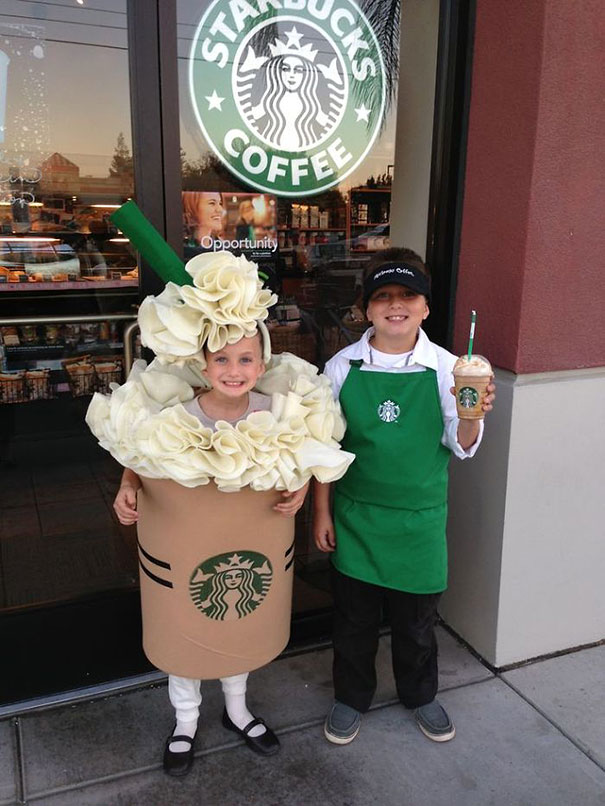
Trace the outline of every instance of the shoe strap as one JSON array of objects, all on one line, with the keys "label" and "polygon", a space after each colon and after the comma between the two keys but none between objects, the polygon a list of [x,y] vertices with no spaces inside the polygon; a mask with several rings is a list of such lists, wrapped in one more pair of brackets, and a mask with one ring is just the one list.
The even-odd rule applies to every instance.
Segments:
[{"label": "shoe strap", "polygon": [[[248,736],[249,731],[259,725],[267,726],[262,718],[255,718],[242,729],[242,732]],[[260,738],[259,736],[254,738]]]},{"label": "shoe strap", "polygon": [[186,735],[171,735],[167,741],[168,745],[172,744],[172,743],[181,741],[190,743],[192,745],[194,741],[195,737],[191,737]]}]

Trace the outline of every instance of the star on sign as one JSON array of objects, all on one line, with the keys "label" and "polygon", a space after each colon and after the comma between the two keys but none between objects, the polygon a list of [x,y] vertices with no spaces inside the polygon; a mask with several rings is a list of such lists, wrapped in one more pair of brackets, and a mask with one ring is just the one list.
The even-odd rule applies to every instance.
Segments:
[{"label": "star on sign", "polygon": [[289,49],[293,46],[300,47],[300,41],[303,35],[296,30],[295,25],[291,30],[285,33],[288,38],[286,45]]},{"label": "star on sign", "polygon": [[354,112],[355,111],[357,115],[357,119],[356,122],[359,122],[363,120],[366,122],[369,122],[369,115],[372,109],[367,108],[363,103],[359,108],[355,108]]},{"label": "star on sign", "polygon": [[215,109],[222,111],[221,104],[225,99],[217,94],[216,90],[213,90],[212,96],[206,96],[206,100],[208,101],[208,111]]}]

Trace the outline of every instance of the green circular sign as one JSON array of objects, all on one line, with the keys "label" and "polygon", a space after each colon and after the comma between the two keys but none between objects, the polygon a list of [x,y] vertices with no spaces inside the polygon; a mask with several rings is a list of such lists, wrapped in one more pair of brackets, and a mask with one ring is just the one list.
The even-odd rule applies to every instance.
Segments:
[{"label": "green circular sign", "polygon": [[198,565],[191,574],[189,584],[189,592],[195,607],[212,620],[236,620],[250,614],[262,603],[268,592],[273,576],[272,566],[268,558],[262,554],[245,550],[221,554],[209,558]]},{"label": "green circular sign", "polygon": [[378,135],[385,110],[385,86],[383,62],[378,42],[364,14],[353,0],[214,0],[202,18],[194,35],[189,62],[189,86],[195,116],[207,141],[220,160],[245,183],[265,192],[297,197],[315,194],[340,182],[362,162]]}]

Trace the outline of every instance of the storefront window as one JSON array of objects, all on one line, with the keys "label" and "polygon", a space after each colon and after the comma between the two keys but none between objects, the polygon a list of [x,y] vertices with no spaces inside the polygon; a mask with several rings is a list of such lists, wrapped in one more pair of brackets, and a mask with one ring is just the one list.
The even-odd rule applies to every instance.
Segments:
[{"label": "storefront window", "polygon": [[73,2],[24,2],[9,0],[1,4],[0,23],[0,411],[1,559],[0,610],[15,611],[136,585],[135,535],[117,526],[110,507],[121,470],[88,433],[83,417],[92,394],[124,379],[124,328],[133,317],[138,292],[137,265],[121,235],[108,219],[111,211],[134,194],[127,50],[126,0],[109,0],[92,8]]},{"label": "storefront window", "polygon": [[[390,208],[394,158],[396,93],[390,84],[399,43],[384,38],[374,21],[384,4],[356,3],[351,0],[295,0],[242,4],[177,0],[183,206],[183,235],[186,258],[202,251],[226,249],[247,255],[256,262],[279,298],[268,322],[275,354],[287,350],[321,367],[338,349],[358,339],[368,325],[357,305],[364,266],[373,252],[390,245]],[[295,609],[306,610],[327,604],[325,560],[314,551],[307,508],[297,523]],[[385,71],[385,54],[391,73]]]}]

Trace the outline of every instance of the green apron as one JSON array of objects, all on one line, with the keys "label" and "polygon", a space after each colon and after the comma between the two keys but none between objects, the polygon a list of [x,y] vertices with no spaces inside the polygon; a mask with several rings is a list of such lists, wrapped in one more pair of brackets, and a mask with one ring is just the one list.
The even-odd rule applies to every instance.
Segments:
[{"label": "green apron", "polygon": [[332,557],[335,567],[348,576],[382,586],[412,593],[438,593],[447,587],[447,555],[446,534],[448,465],[450,451],[441,444],[443,420],[435,371],[428,368],[424,371],[405,373],[361,371],[361,361],[350,361],[351,367],[340,393],[340,400],[348,427],[341,447],[356,454],[356,459],[343,478],[335,484],[334,517],[337,547]]}]

